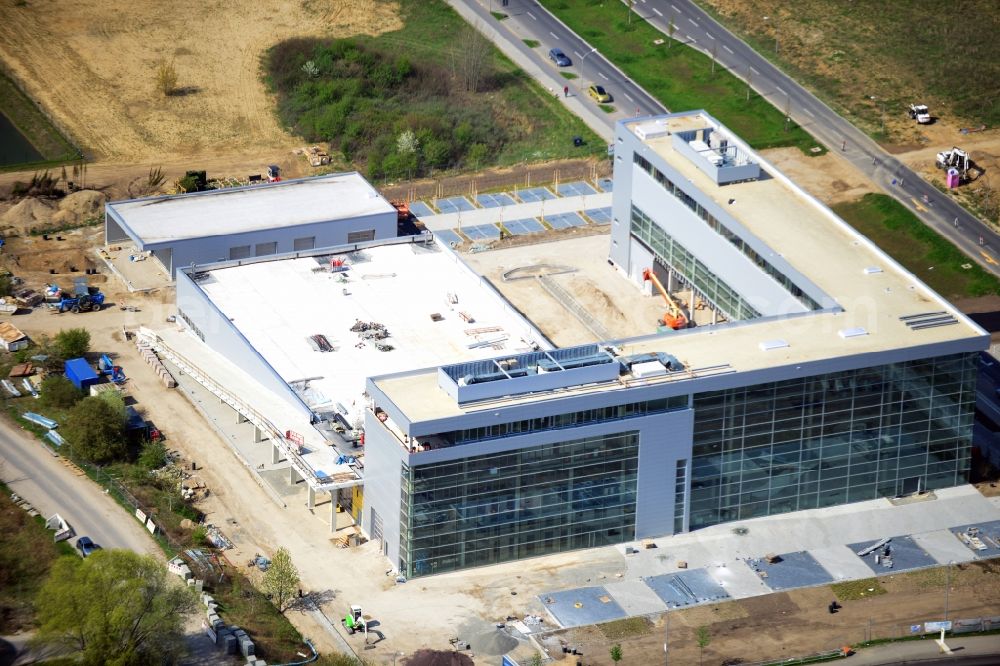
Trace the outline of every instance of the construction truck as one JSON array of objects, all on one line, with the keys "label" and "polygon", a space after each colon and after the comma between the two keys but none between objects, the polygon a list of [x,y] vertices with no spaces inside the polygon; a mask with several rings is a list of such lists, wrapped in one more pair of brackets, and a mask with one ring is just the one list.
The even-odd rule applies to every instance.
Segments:
[{"label": "construction truck", "polygon": [[915,120],[920,124],[927,124],[931,123],[931,118],[928,107],[922,104],[915,105],[910,104],[908,113],[911,119]]},{"label": "construction truck", "polygon": [[968,152],[954,146],[951,150],[939,152],[936,157],[936,166],[941,169],[946,170],[953,168],[957,169],[962,182],[969,182],[976,179],[982,173],[982,169],[975,165]]},{"label": "construction truck", "polygon": [[668,310],[658,322],[658,325],[669,327],[674,330],[678,330],[686,328],[689,322],[688,318],[681,309],[671,297],[660,281],[655,275],[651,269],[644,269],[643,276],[644,281],[651,281],[657,288],[664,300]]},{"label": "construction truck", "polygon": [[100,311],[104,305],[105,299],[105,295],[96,287],[87,287],[86,292],[77,294],[71,296],[63,292],[60,299],[57,303],[50,303],[50,307],[60,313],[71,311],[75,313],[90,311]]}]

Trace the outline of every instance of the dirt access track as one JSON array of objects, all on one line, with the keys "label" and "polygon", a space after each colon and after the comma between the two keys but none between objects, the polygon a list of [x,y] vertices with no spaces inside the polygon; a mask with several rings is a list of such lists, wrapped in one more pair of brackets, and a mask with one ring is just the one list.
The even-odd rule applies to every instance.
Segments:
[{"label": "dirt access track", "polygon": [[[402,28],[397,3],[380,0],[303,0],[299,2],[223,2],[211,0],[184,7],[155,0],[81,0],[76,2],[34,0],[24,3],[0,0],[0,60],[21,86],[95,162],[147,162],[154,165],[178,156],[191,159],[253,150],[264,156],[302,143],[281,129],[261,75],[261,58],[268,47],[291,37],[343,37],[361,34],[373,35]],[[178,75],[178,93],[166,98],[155,89],[155,69],[160,61],[173,62]]]}]

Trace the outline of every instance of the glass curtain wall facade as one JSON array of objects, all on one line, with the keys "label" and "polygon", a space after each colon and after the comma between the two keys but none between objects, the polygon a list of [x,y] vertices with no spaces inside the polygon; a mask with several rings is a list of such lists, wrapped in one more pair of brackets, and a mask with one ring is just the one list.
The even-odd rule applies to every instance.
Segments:
[{"label": "glass curtain wall facade", "polygon": [[631,208],[631,233],[646,245],[663,262],[704,295],[706,299],[731,320],[745,320],[759,318],[761,314],[750,305],[734,290],[657,224],[643,211],[633,204]]},{"label": "glass curtain wall facade", "polygon": [[700,394],[694,397],[695,416],[690,499],[690,530],[727,521],[828,506],[957,485],[968,481],[976,377],[975,354],[960,354]]},{"label": "glass curtain wall facade", "polygon": [[634,539],[639,436],[637,431],[620,433],[538,446],[510,452],[469,457],[458,460],[403,468],[400,525],[400,571],[412,577],[495,563],[573,549],[597,547]]}]

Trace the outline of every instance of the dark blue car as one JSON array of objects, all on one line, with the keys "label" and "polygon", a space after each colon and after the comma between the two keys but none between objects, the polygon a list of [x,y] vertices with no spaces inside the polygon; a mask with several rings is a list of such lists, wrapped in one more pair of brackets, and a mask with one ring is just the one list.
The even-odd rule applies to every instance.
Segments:
[{"label": "dark blue car", "polygon": [[76,547],[80,552],[81,556],[85,558],[100,549],[102,547],[95,543],[87,536],[81,536],[76,543]]},{"label": "dark blue car", "polygon": [[572,65],[572,62],[568,56],[559,48],[552,48],[549,52],[549,57],[558,67],[567,67]]}]

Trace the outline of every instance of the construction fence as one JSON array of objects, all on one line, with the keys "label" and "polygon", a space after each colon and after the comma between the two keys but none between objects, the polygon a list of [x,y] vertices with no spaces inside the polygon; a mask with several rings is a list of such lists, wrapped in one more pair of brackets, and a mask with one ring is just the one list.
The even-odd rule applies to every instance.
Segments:
[{"label": "construction fence", "polygon": [[[946,628],[946,641],[949,636],[973,633],[1000,631],[1000,616],[984,616],[969,618],[958,618],[946,621],[940,619],[915,619],[909,622],[902,622],[898,620],[882,623],[872,621],[866,624],[847,628],[841,646],[863,646],[872,642],[883,643],[906,639],[915,639],[919,636],[929,641],[939,637],[942,628]],[[766,666],[806,664],[824,660],[842,653],[839,649],[792,658],[754,662],[741,662],[741,666]]]},{"label": "construction fence", "polygon": [[502,171],[489,171],[476,174],[462,175],[396,184],[380,184],[377,189],[390,201],[406,201],[429,200],[457,196],[475,197],[479,193],[520,189],[543,185],[580,181],[594,182],[602,178],[611,178],[612,164],[610,160],[568,160],[563,162],[522,166]]}]

